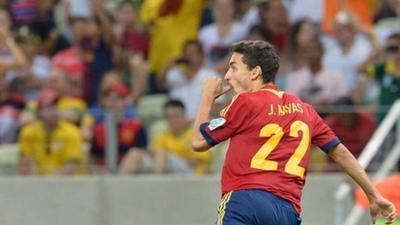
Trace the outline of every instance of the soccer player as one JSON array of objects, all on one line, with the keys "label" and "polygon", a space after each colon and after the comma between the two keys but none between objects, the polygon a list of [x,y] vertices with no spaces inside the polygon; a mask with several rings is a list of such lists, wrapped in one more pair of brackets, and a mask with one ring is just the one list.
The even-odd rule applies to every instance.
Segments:
[{"label": "soccer player", "polygon": [[[261,41],[244,41],[233,45],[231,58],[229,64],[229,69],[225,75],[225,79],[229,84],[228,88],[224,86],[222,80],[218,78],[210,78],[204,81],[203,86],[202,101],[195,121],[192,145],[196,151],[206,151],[210,147],[230,138],[230,143],[226,156],[222,173],[222,200],[218,210],[218,219],[217,224],[232,225],[298,225],[301,221],[299,216],[301,211],[300,201],[307,171],[311,144],[317,145],[340,165],[361,187],[367,195],[371,205],[370,212],[374,223],[377,216],[382,216],[389,225],[396,217],[394,205],[383,197],[371,183],[365,172],[345,146],[338,139],[328,126],[324,123],[312,106],[305,103],[295,96],[281,91],[274,84],[275,76],[279,67],[279,58],[276,51],[269,43]],[[217,97],[227,92],[232,87],[235,95],[226,108],[221,111],[221,117],[210,120],[210,112],[214,102]]]}]

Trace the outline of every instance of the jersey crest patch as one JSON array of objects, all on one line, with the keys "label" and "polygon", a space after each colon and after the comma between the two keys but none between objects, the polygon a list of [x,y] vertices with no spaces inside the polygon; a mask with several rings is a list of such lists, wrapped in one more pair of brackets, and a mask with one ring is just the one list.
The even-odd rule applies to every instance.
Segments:
[{"label": "jersey crest patch", "polygon": [[219,127],[225,124],[226,122],[227,121],[223,118],[214,118],[216,119],[212,119],[209,124],[208,127],[211,131],[214,130]]}]

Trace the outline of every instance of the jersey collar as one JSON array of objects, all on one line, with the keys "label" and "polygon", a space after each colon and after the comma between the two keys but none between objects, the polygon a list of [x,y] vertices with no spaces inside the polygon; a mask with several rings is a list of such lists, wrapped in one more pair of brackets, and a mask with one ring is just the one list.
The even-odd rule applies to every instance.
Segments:
[{"label": "jersey collar", "polygon": [[266,84],[262,86],[261,89],[270,89],[274,90],[279,91],[279,87],[277,85],[271,84]]},{"label": "jersey collar", "polygon": [[280,91],[278,86],[273,84],[267,84],[261,87],[260,91],[267,91],[274,94],[280,98],[282,98],[284,93],[281,91]]}]

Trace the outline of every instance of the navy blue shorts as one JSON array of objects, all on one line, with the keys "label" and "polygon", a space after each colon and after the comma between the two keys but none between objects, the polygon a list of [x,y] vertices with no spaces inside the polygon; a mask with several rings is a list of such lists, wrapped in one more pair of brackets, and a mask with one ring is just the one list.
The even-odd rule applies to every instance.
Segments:
[{"label": "navy blue shorts", "polygon": [[227,192],[223,197],[218,210],[218,219],[215,225],[301,225],[301,219],[293,207],[290,202],[276,196],[269,192],[261,190],[238,190],[240,191]]}]

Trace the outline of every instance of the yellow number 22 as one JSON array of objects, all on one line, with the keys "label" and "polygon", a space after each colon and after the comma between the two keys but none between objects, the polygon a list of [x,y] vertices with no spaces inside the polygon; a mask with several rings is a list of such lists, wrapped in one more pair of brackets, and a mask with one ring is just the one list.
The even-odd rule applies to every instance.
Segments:
[{"label": "yellow number 22", "polygon": [[[271,152],[275,149],[281,140],[284,135],[283,129],[279,124],[271,123],[264,126],[261,130],[259,136],[269,138],[267,142],[262,145],[262,146],[253,157],[251,161],[251,168],[259,169],[264,170],[269,170],[269,171],[278,169],[278,162],[266,159]],[[294,153],[287,162],[285,166],[285,172],[299,177],[304,178],[305,168],[299,166],[299,164],[306,153],[309,145],[310,140],[310,136],[309,127],[304,122],[297,120],[291,124],[289,136],[297,138],[300,130],[302,132],[302,136],[299,144],[296,149]]]}]

